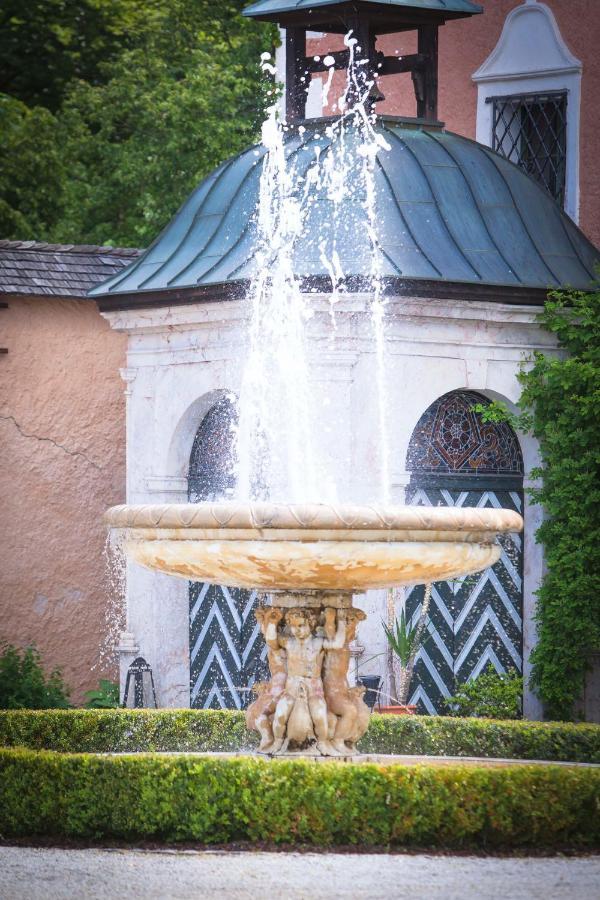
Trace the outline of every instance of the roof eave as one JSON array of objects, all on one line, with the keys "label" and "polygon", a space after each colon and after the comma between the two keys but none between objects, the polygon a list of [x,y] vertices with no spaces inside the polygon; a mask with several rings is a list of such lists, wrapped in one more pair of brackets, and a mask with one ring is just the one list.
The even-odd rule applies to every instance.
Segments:
[{"label": "roof eave", "polygon": [[[543,307],[549,291],[560,289],[555,286],[545,288],[470,282],[457,282],[437,280],[408,278],[385,278],[383,288],[385,296],[392,296],[502,303],[506,304]],[[247,280],[229,282],[199,285],[166,290],[105,295],[93,297],[102,312],[184,305],[196,303],[219,302],[244,299],[251,283]],[[301,280],[301,290],[306,293],[328,294],[332,292],[332,284],[328,276],[310,276]],[[372,282],[367,276],[348,277],[342,287],[349,294],[363,293],[372,290]]]},{"label": "roof eave", "polygon": [[434,21],[442,25],[445,21],[466,18],[484,13],[483,7],[472,2],[470,9],[427,8],[416,4],[393,4],[384,0],[378,3],[371,0],[341,0],[337,3],[317,3],[313,6],[298,6],[294,4],[282,4],[282,9],[261,11],[257,2],[242,11],[242,15],[262,22],[273,22],[283,25],[321,24],[324,31],[340,31],[335,18],[329,19],[336,10],[347,8],[349,12],[355,11],[357,5],[370,13],[372,17],[382,17],[389,21],[390,26],[396,21],[397,31]]}]

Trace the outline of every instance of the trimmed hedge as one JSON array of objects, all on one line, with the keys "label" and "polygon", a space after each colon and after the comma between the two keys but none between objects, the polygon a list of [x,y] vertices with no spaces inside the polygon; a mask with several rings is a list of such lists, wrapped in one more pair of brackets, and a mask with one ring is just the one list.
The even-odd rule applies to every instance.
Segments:
[{"label": "trimmed hedge", "polygon": [[253,750],[258,744],[253,735],[247,731],[243,713],[217,710],[87,710],[70,710],[32,711],[28,710],[0,711],[0,746],[16,747],[77,753],[181,751],[186,752]]},{"label": "trimmed hedge", "polygon": [[590,848],[600,843],[600,769],[554,766],[450,767],[318,763],[303,761],[266,761],[250,757],[219,759],[147,755],[107,757],[0,749],[0,834],[5,838],[44,836],[66,838],[183,841],[197,841],[208,844],[246,840],[289,844],[472,847]]},{"label": "trimmed hedge", "polygon": [[418,716],[373,715],[367,732],[360,744],[361,752],[394,753],[426,755],[466,756],[517,759],[600,763],[600,725],[547,722]]},{"label": "trimmed hedge", "polygon": [[[70,752],[181,751],[226,751],[253,750],[256,745],[255,737],[246,731],[243,714],[238,712],[203,710],[63,710],[38,711],[0,711],[0,745]],[[374,713],[367,733],[359,745],[361,752],[486,757],[600,763],[600,726],[596,725],[434,717],[378,715]]]}]

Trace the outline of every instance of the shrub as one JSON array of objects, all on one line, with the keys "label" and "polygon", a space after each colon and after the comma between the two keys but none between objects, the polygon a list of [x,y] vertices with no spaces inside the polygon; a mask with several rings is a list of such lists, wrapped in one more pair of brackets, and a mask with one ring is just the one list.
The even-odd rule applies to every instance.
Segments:
[{"label": "shrub", "polygon": [[401,845],[457,847],[593,847],[600,838],[600,771],[592,768],[526,766],[490,767],[378,766],[371,764],[318,764],[304,760],[268,761],[244,757],[229,759],[145,756],[103,757],[0,749],[0,780],[4,785],[0,816],[0,833],[6,837],[43,835],[65,838],[185,841],[198,841],[210,844],[243,840],[326,845]]},{"label": "shrub", "polygon": [[237,751],[241,749],[253,749],[258,743],[246,729],[243,713],[215,710],[116,710],[76,710],[48,712],[0,712],[0,745],[15,746],[70,752]]},{"label": "shrub", "polygon": [[485,671],[473,680],[460,685],[455,695],[448,700],[448,705],[451,715],[466,717],[471,716],[498,719],[519,719],[522,715],[523,678],[514,670],[508,673],[500,674],[490,664]]},{"label": "shrub", "polygon": [[492,719],[373,715],[367,732],[360,742],[359,749],[366,753],[475,757],[600,763],[600,726],[587,724],[547,723],[524,721],[501,721]]},{"label": "shrub", "polygon": [[54,669],[47,678],[42,667],[40,654],[33,646],[21,651],[9,644],[1,644],[2,652],[0,656],[0,709],[48,709],[69,707],[69,693],[59,669]]},{"label": "shrub", "polygon": [[[243,713],[211,710],[115,710],[0,711],[0,745],[73,752],[180,751],[228,751],[251,750],[256,746],[256,736],[246,731]],[[553,723],[419,716],[389,716],[373,714],[368,731],[359,744],[361,752],[387,754],[468,756],[600,763],[600,725]]]},{"label": "shrub", "polygon": [[84,695],[86,699],[85,708],[90,709],[109,709],[119,707],[119,685],[115,682],[105,679],[101,679],[99,683],[99,689],[88,691]]}]

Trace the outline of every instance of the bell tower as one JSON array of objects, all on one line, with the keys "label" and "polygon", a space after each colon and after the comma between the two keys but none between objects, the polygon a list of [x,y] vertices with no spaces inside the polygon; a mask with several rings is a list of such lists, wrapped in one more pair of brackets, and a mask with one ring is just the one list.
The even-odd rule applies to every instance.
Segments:
[{"label": "bell tower", "polygon": [[[471,16],[483,12],[482,8],[470,0],[356,0],[347,3],[334,0],[259,0],[243,11],[244,15],[265,21],[275,22],[286,31],[286,118],[289,123],[305,120],[307,92],[312,75],[331,69],[347,69],[350,61],[350,49],[329,54],[334,63],[326,66],[322,59],[316,60],[306,55],[306,36],[308,29],[334,34],[348,34],[351,30],[355,40],[355,61],[360,80],[360,95],[366,93],[371,108],[384,97],[377,89],[377,76],[411,74],[416,104],[416,118],[425,123],[437,122],[438,78],[438,29],[447,21]],[[417,52],[403,57],[386,56],[375,48],[378,36],[408,31],[417,31]]]}]

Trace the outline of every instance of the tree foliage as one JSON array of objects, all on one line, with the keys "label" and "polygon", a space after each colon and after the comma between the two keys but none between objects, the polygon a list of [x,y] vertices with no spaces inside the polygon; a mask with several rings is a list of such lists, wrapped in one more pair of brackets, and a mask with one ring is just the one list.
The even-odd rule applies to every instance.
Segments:
[{"label": "tree foliage", "polygon": [[[272,28],[241,17],[244,0],[223,0],[218,5],[208,0],[60,0],[40,1],[12,16],[0,46],[7,48],[12,72],[13,96],[0,95],[0,107],[10,138],[3,152],[13,170],[0,179],[0,225],[3,237],[146,246],[166,224],[188,193],[216,166],[254,141],[268,97],[260,72],[260,52],[271,49],[276,36]],[[45,80],[37,65],[26,65],[33,46],[41,59],[46,53],[49,61]],[[53,57],[54,44],[63,50]],[[32,139],[39,128],[40,141]]]},{"label": "tree foliage", "polygon": [[562,354],[553,357],[535,352],[531,367],[525,367],[519,376],[523,389],[519,404],[521,415],[515,416],[496,403],[481,412],[483,416],[495,420],[504,419],[525,431],[530,431],[538,439],[543,465],[531,473],[540,485],[529,490],[533,502],[543,505],[544,517],[536,538],[544,547],[546,569],[538,596],[536,616],[538,642],[532,653],[533,670],[531,684],[543,701],[550,718],[573,719],[582,692],[591,654],[600,647],[600,293],[565,293],[552,292],[538,321],[556,336]]},{"label": "tree foliage", "polygon": [[540,486],[531,491],[534,501],[543,505],[545,517],[536,537],[545,549],[546,571],[538,596],[537,616],[538,642],[532,654],[533,668],[532,683],[545,703],[550,715],[561,718],[573,717],[576,700],[580,697],[591,653],[600,647],[600,293],[563,295],[552,293],[540,318],[543,326],[556,335],[559,345],[566,353],[557,358],[536,354],[533,367],[521,375],[523,390],[520,406],[532,415],[532,431],[540,444],[543,466],[539,472]]},{"label": "tree foliage", "polygon": [[29,107],[22,102],[7,95],[0,94],[0,201],[0,238],[43,239],[57,223],[62,213],[63,193],[66,171],[62,156],[59,124],[51,112],[42,107]]},{"label": "tree foliage", "polygon": [[4,0],[0,6],[0,92],[6,93],[30,106],[41,105],[54,112],[59,108],[66,90],[73,79],[82,79],[91,83],[101,81],[101,64],[112,58],[127,41],[128,32],[135,29],[135,23],[142,13],[142,3],[131,0],[30,0],[25,4],[19,0]]}]

